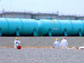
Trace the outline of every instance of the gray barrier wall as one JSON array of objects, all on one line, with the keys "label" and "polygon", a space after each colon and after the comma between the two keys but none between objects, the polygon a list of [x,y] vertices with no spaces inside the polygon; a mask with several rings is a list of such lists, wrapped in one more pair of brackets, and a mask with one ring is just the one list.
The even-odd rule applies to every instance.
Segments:
[{"label": "gray barrier wall", "polygon": [[[60,39],[58,40],[61,41],[63,37],[19,37],[19,39],[22,43],[23,46],[53,46],[53,44],[56,38]],[[77,46],[75,47],[79,46],[83,46],[84,44],[84,37],[66,37],[67,41],[68,39],[69,45],[70,46]],[[0,37],[0,46],[13,46],[15,38],[16,37]]]}]

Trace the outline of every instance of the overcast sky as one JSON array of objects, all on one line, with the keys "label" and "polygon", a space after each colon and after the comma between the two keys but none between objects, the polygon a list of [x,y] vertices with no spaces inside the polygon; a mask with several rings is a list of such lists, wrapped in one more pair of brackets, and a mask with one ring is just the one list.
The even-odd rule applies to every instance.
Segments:
[{"label": "overcast sky", "polygon": [[59,14],[63,14],[66,15],[64,14],[69,15],[67,14],[72,15],[81,15],[82,16],[83,15],[84,17],[84,0],[0,0],[0,11],[2,11],[2,9],[5,9],[5,11],[22,11],[29,12],[27,11],[32,12],[38,12],[53,13],[57,13],[55,12],[59,11]]}]

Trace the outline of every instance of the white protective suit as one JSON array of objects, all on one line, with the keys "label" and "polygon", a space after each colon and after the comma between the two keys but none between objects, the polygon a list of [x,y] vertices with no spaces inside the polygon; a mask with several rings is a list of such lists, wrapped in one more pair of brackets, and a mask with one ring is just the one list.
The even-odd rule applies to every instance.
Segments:
[{"label": "white protective suit", "polygon": [[57,39],[54,43],[54,47],[56,48],[60,48],[60,44],[58,40]]},{"label": "white protective suit", "polygon": [[68,44],[68,41],[65,39],[63,39],[60,44],[61,47],[63,48],[67,48]]},{"label": "white protective suit", "polygon": [[19,46],[21,42],[19,40],[15,40],[14,43],[14,48],[17,48],[18,44]]}]

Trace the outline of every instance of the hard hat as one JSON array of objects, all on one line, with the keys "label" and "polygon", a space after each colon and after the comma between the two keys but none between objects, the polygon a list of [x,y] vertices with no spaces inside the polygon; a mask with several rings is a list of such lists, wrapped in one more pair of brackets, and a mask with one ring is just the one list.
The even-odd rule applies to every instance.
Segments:
[{"label": "hard hat", "polygon": [[66,39],[66,37],[62,38],[65,39]]},{"label": "hard hat", "polygon": [[16,37],[16,40],[18,40],[18,37]]},{"label": "hard hat", "polygon": [[58,40],[58,38],[55,39]]},{"label": "hard hat", "polygon": [[20,51],[21,47],[20,44],[19,46],[18,44],[17,49],[19,49]]}]

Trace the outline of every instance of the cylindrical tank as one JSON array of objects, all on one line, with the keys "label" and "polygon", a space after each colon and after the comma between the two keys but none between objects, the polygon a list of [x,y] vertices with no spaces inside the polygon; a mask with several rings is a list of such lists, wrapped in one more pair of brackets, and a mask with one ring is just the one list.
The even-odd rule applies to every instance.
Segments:
[{"label": "cylindrical tank", "polygon": [[22,24],[20,19],[16,18],[17,19],[13,18],[6,18],[6,20],[8,23],[8,35],[14,35],[19,36],[21,31],[22,31]]},{"label": "cylindrical tank", "polygon": [[39,20],[31,19],[25,19],[11,18],[0,18],[0,36],[4,36],[2,35],[8,36],[6,35],[10,36],[8,35],[13,35],[20,36],[21,35],[26,36],[24,35],[30,36],[28,35],[37,36],[47,36],[45,35],[50,36],[60,36],[58,35],[64,36],[62,35],[67,36],[73,36],[77,35],[80,36],[84,35],[84,21],[82,20],[59,20],[53,19],[55,20],[43,19]]},{"label": "cylindrical tank", "polygon": [[8,23],[5,18],[0,18],[0,36],[5,35],[7,35],[8,31]]},{"label": "cylindrical tank", "polygon": [[[71,32],[72,31],[72,25],[71,22],[69,20],[41,20],[39,21],[39,31],[38,31],[40,35],[48,35],[49,31],[51,31],[51,33],[52,35],[64,35],[65,34],[65,35],[70,35]],[[65,34],[66,33],[66,34]]]},{"label": "cylindrical tank", "polygon": [[40,36],[51,35],[52,35],[51,30],[53,26],[52,27],[53,23],[49,20],[45,19],[41,19],[40,21],[39,19],[38,28],[38,33]]},{"label": "cylindrical tank", "polygon": [[71,20],[73,29],[72,30],[71,35],[79,35],[79,33],[80,31],[83,35],[84,28],[83,30],[84,27],[82,26],[84,26],[82,21],[80,20]]},{"label": "cylindrical tank", "polygon": [[50,20],[52,24],[51,31],[52,35],[57,36],[57,35],[61,35],[61,25],[59,21],[60,20],[55,20],[57,19],[53,20]]},{"label": "cylindrical tank", "polygon": [[83,30],[84,26],[84,25],[82,21],[80,20],[58,20],[54,19],[56,20],[39,20],[39,24],[38,28],[39,26],[38,33],[38,34],[43,36],[44,35],[49,35],[49,30],[51,33],[51,35],[55,35],[56,36],[61,35],[68,36],[69,35],[70,36],[75,35],[79,35],[80,36],[84,34],[84,28]]},{"label": "cylindrical tank", "polygon": [[83,29],[82,33],[84,37],[84,20],[81,20],[81,21],[83,24]]},{"label": "cylindrical tank", "polygon": [[37,20],[31,19],[21,19],[23,25],[22,26],[22,30],[21,35],[37,35],[37,31],[38,25]]},{"label": "cylindrical tank", "polygon": [[71,34],[72,28],[72,23],[68,20],[59,20],[59,22],[61,26],[61,31],[60,29],[61,35],[67,36]]}]

